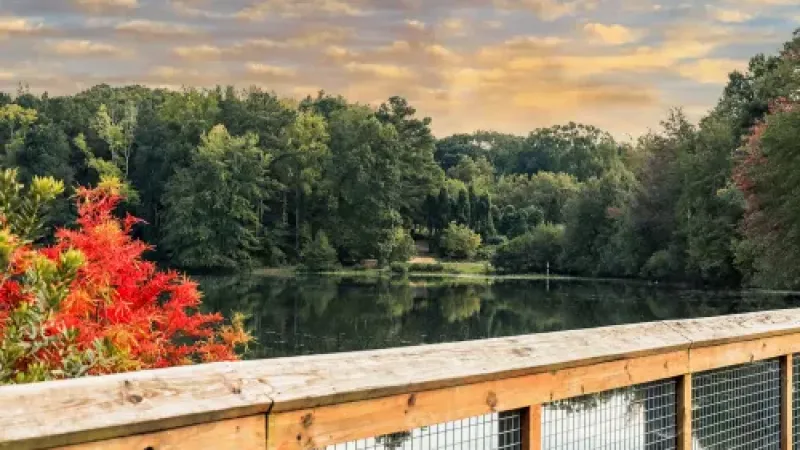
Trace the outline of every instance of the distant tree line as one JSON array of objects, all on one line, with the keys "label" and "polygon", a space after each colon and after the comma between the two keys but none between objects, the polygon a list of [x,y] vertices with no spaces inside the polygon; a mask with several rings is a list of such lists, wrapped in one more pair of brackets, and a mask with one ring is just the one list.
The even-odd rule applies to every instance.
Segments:
[{"label": "distant tree line", "polygon": [[[135,86],[117,88],[101,85],[69,97],[36,96],[22,89],[14,95],[0,94],[0,166],[17,168],[24,183],[36,175],[52,175],[70,186],[95,184],[104,178],[116,177],[126,182],[126,210],[151,224],[137,230],[154,248],[150,257],[179,268],[209,271],[234,270],[253,265],[303,264],[318,269],[373,259],[383,265],[407,259],[414,251],[414,239],[425,238],[442,256],[491,258],[498,270],[512,272],[551,271],[592,276],[639,277],[736,286],[742,284],[787,288],[800,287],[800,114],[794,104],[800,84],[800,37],[796,34],[776,56],[755,55],[746,72],[732,72],[718,104],[695,126],[679,109],[671,111],[659,130],[651,131],[634,142],[617,142],[610,134],[592,126],[573,123],[534,130],[525,137],[488,131],[433,138],[430,118],[421,118],[405,99],[394,96],[376,109],[321,92],[296,102],[256,88],[171,91]],[[66,197],[54,217],[58,225],[70,223],[74,214]]]}]

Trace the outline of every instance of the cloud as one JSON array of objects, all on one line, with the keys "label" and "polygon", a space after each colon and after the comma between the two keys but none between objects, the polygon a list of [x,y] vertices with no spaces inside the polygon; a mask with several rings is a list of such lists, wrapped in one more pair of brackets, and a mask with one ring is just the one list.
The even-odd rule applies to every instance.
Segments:
[{"label": "cloud", "polygon": [[725,23],[741,23],[746,22],[752,19],[753,15],[744,11],[736,9],[724,9],[711,6],[707,6],[707,10],[710,17],[717,21]]},{"label": "cloud", "polygon": [[344,67],[347,71],[356,74],[367,75],[377,77],[386,80],[409,80],[414,78],[413,72],[408,68],[395,65],[385,64],[368,63],[348,62]]},{"label": "cloud", "polygon": [[222,59],[235,60],[248,60],[261,55],[266,51],[314,49],[322,50],[323,46],[341,43],[353,36],[354,31],[344,28],[329,28],[311,29],[294,31],[295,35],[285,36],[281,39],[258,38],[235,42],[225,47],[208,44],[204,44],[192,46],[180,46],[173,49],[173,54],[184,59],[197,61]]},{"label": "cloud", "polygon": [[149,85],[173,89],[184,86],[191,87],[208,87],[227,82],[233,82],[235,76],[229,72],[223,71],[217,71],[206,69],[199,69],[170,66],[158,66],[149,70],[141,79],[145,83]]},{"label": "cloud", "polygon": [[607,25],[598,23],[588,23],[583,26],[583,31],[591,38],[603,44],[612,45],[618,45],[631,43],[639,40],[642,34],[638,31],[616,24]]},{"label": "cloud", "polygon": [[442,30],[449,34],[459,36],[464,34],[466,30],[467,24],[463,19],[454,18],[450,18],[445,20],[441,22],[440,27]]},{"label": "cloud", "polygon": [[268,18],[282,17],[286,18],[297,17],[320,16],[359,16],[367,13],[360,8],[346,0],[260,0],[260,1],[239,11],[235,16],[240,19],[255,21],[262,20]]},{"label": "cloud", "polygon": [[264,75],[276,77],[291,77],[296,74],[296,70],[292,68],[255,63],[248,63],[246,66],[247,71],[251,74],[258,75]]},{"label": "cloud", "polygon": [[191,18],[218,19],[231,19],[235,18],[235,14],[226,13],[211,9],[207,9],[199,7],[204,3],[204,0],[170,0],[171,7],[178,15]]},{"label": "cloud", "polygon": [[405,22],[406,26],[412,29],[420,31],[424,31],[426,29],[426,25],[424,22],[417,20],[406,20]]},{"label": "cloud", "polygon": [[[205,87],[231,83],[243,88],[252,83],[286,95],[314,95],[319,88],[364,103],[378,103],[393,95],[403,95],[423,114],[432,116],[436,134],[486,128],[523,133],[535,127],[573,120],[633,133],[657,124],[666,107],[686,104],[700,110],[711,108],[729,71],[743,66],[744,59],[756,51],[769,51],[791,36],[796,0],[678,0],[73,0],[0,0],[4,16],[0,15],[0,88],[15,89],[17,81],[29,81],[33,90],[68,93],[99,83],[120,84],[135,83],[176,89],[183,85]],[[110,64],[105,59],[126,56],[125,64]]]},{"label": "cloud", "polygon": [[547,21],[552,21],[567,16],[572,16],[580,12],[594,10],[597,6],[597,0],[493,0],[495,6],[502,10],[525,10],[531,12],[541,19]]},{"label": "cloud", "polygon": [[0,16],[0,39],[10,36],[29,35],[38,33],[44,30],[44,25],[40,22],[35,22],[28,18],[12,16]]},{"label": "cloud", "polygon": [[62,56],[77,57],[121,57],[129,55],[129,51],[113,45],[85,40],[64,40],[49,44],[47,48],[49,52]]},{"label": "cloud", "polygon": [[73,0],[75,5],[82,10],[91,13],[102,13],[116,11],[132,10],[138,8],[139,6],[138,0]]},{"label": "cloud", "polygon": [[451,50],[441,45],[437,44],[427,45],[423,47],[423,51],[429,55],[452,63],[457,62],[462,58],[458,54]]},{"label": "cloud", "polygon": [[195,28],[184,24],[146,20],[132,20],[120,23],[114,28],[120,33],[134,36],[138,38],[152,39],[153,38],[173,38],[198,35],[199,31]]},{"label": "cloud", "polygon": [[740,70],[747,67],[747,61],[728,59],[703,59],[680,65],[677,70],[680,75],[684,77],[701,83],[720,84],[725,84],[728,80],[729,73],[735,70]]},{"label": "cloud", "polygon": [[226,51],[216,46],[208,45],[197,45],[199,46],[183,47],[178,47],[172,50],[174,54],[184,59],[203,61],[220,59]]}]

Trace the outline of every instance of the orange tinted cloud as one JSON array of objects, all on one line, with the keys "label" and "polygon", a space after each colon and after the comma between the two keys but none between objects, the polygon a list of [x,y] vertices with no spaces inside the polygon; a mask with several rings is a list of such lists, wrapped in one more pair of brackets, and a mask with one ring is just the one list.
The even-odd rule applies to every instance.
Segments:
[{"label": "orange tinted cloud", "polygon": [[0,89],[14,91],[18,82],[28,82],[33,90],[68,94],[98,83],[120,84],[135,83],[177,89],[183,86],[213,87],[219,84],[257,85],[285,96],[303,97],[320,89],[363,103],[379,103],[394,95],[406,96],[421,114],[432,115],[436,134],[471,131],[477,128],[523,133],[535,127],[574,120],[600,125],[619,135],[640,133],[657,124],[668,107],[683,105],[696,116],[714,105],[731,70],[744,68],[753,52],[777,49],[797,25],[795,3],[788,0],[731,0],[670,2],[654,0],[153,0],[24,0],[6,6],[0,19]]}]

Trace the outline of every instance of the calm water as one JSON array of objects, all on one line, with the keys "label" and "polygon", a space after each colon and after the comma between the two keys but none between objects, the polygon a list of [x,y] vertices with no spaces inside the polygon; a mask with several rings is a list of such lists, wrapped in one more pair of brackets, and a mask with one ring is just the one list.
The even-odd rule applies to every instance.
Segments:
[{"label": "calm water", "polygon": [[214,310],[243,312],[250,316],[248,324],[258,342],[251,349],[248,358],[262,358],[371,349],[478,339],[648,321],[721,315],[764,310],[800,307],[800,296],[774,293],[700,291],[653,286],[641,283],[568,281],[541,281],[519,280],[493,281],[464,279],[414,278],[409,281],[367,279],[356,277],[318,277],[284,278],[254,276],[250,277],[208,278],[201,281],[206,305]]},{"label": "calm water", "polygon": [[[240,311],[250,315],[249,326],[258,340],[248,357],[261,358],[405,346],[659,320],[720,315],[774,309],[800,307],[800,296],[774,293],[703,291],[653,286],[641,283],[568,281],[507,281],[419,279],[400,281],[334,277],[281,278],[255,277],[241,278],[211,278],[202,280],[206,306],[223,312]],[[604,448],[623,450],[675,449],[675,380],[666,381],[592,395],[549,404],[544,409],[542,449],[551,450],[580,450]],[[693,435],[694,449],[751,448],[768,442],[776,449],[779,433],[779,377],[767,378],[759,365],[750,365],[742,371],[714,375],[714,382],[720,384],[703,395],[717,394],[702,412],[707,419],[700,420]],[[334,446],[325,450],[435,450],[439,449],[486,450],[498,448],[498,436],[520,427],[518,415],[492,414]],[[742,380],[762,380],[752,385],[742,384]],[[743,398],[755,401],[752,405],[742,406]],[[733,385],[740,389],[731,396],[729,390]],[[733,424],[718,430],[717,423]]]}]

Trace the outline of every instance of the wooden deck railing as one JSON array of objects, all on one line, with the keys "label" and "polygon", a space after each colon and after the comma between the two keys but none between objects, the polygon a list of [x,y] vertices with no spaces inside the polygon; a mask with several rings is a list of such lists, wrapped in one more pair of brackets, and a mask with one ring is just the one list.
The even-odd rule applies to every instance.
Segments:
[{"label": "wooden deck railing", "polygon": [[519,411],[522,419],[520,450],[536,450],[542,447],[542,404],[662,380],[676,379],[676,448],[687,450],[692,447],[692,378],[695,373],[778,358],[781,362],[781,449],[792,449],[792,355],[800,351],[800,310],[784,310],[713,318],[658,322],[397,349],[201,365],[0,388],[0,449],[63,448],[73,450],[99,449],[164,450],[168,449],[307,450],[498,412]]}]

